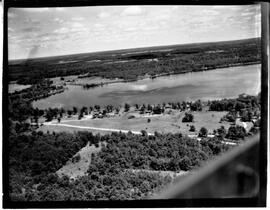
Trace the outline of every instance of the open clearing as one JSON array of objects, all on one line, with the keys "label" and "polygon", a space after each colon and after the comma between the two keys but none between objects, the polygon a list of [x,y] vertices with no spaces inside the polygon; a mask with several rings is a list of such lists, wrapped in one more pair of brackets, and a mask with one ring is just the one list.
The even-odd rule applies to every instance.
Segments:
[{"label": "open clearing", "polygon": [[[90,146],[89,143],[84,147],[77,153],[61,168],[56,172],[57,175],[61,177],[61,176],[66,175],[71,179],[75,179],[86,174],[88,169],[91,162],[91,155],[100,151],[102,147],[101,148],[101,143],[99,143],[99,147],[96,147],[93,145]],[[81,156],[80,157],[79,161],[72,160],[77,156]]]},{"label": "open clearing", "polygon": [[146,172],[147,173],[158,174],[164,177],[169,176],[174,179],[175,178],[177,177],[186,175],[190,173],[189,171],[182,171],[178,172],[170,171],[157,171],[153,170],[141,169],[127,169],[127,171],[134,173]]},{"label": "open clearing", "polygon": [[[106,134],[115,131],[119,130],[139,132],[142,130],[146,130],[147,132],[153,134],[156,130],[160,133],[169,133],[167,132],[175,133],[180,132],[188,135],[197,134],[201,127],[204,127],[208,129],[209,133],[212,133],[214,129],[218,129],[222,124],[227,130],[230,126],[230,122],[225,122],[219,123],[220,119],[228,112],[217,112],[209,111],[193,112],[194,118],[194,122],[190,123],[183,123],[182,119],[185,113],[186,112],[179,112],[175,111],[170,114],[161,115],[153,117],[153,115],[148,117],[143,116],[137,117],[130,119],[128,117],[131,113],[125,114],[121,116],[117,116],[109,118],[92,119],[86,118],[81,120],[73,119],[63,119],[60,123],[54,122],[50,123],[46,123],[38,129],[45,132],[47,131],[51,131],[59,132],[63,131],[72,132],[80,130],[88,130],[94,133]],[[195,125],[196,131],[191,133],[189,130],[191,125]],[[148,124],[148,119],[152,120]]]},{"label": "open clearing", "polygon": [[15,92],[16,91],[20,91],[27,88],[31,87],[31,85],[22,85],[14,83],[10,83],[8,87],[8,92],[11,93]]}]

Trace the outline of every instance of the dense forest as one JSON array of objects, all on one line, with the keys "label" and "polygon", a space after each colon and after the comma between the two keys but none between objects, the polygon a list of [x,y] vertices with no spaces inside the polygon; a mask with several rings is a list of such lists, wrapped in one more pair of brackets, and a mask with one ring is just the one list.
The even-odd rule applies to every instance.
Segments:
[{"label": "dense forest", "polygon": [[131,51],[127,50],[98,53],[73,55],[57,57],[37,59],[33,59],[18,61],[11,61],[9,64],[9,72],[8,76],[10,81],[15,80],[20,84],[36,84],[40,78],[47,78],[86,74],[86,76],[98,76],[111,79],[118,78],[123,79],[128,81],[137,79],[146,75],[154,77],[157,75],[186,73],[187,72],[207,70],[212,69],[237,65],[242,65],[254,63],[260,63],[260,38],[253,39],[214,43],[193,44],[151,48],[145,48]]},{"label": "dense forest", "polygon": [[[89,132],[78,132],[73,134],[63,133],[44,133],[40,132],[20,133],[16,133],[15,129],[11,129],[11,134],[9,142],[10,152],[9,162],[10,184],[9,192],[12,200],[25,200],[32,201],[55,200],[70,200],[127,199],[142,199],[158,191],[161,187],[172,182],[171,177],[145,171],[145,170],[156,171],[171,171],[190,170],[199,166],[204,161],[212,158],[229,149],[228,145],[222,144],[220,140],[215,139],[199,141],[177,134],[163,134],[155,133],[155,136],[141,135],[114,133],[105,136],[93,135]],[[88,143],[99,146],[98,142],[106,142],[106,147],[103,143],[101,153],[92,156],[92,162],[88,170],[88,174],[76,180],[70,180],[67,176],[58,177],[54,172],[64,165],[66,161]],[[130,169],[138,169],[135,172]]]}]

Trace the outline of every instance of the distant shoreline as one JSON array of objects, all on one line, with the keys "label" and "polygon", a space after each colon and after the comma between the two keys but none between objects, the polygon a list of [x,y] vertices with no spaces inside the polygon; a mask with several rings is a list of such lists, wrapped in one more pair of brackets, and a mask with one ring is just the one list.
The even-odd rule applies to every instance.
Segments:
[{"label": "distant shoreline", "polygon": [[[220,65],[214,68],[207,68],[196,71],[189,71],[177,72],[173,72],[167,73],[157,74],[153,76],[141,76],[140,78],[127,80],[123,79],[120,79],[116,81],[112,81],[96,83],[78,83],[70,82],[69,85],[80,86],[86,86],[88,85],[92,87],[88,87],[89,89],[91,88],[102,87],[103,85],[107,85],[117,83],[121,83],[134,82],[146,79],[154,79],[159,77],[175,75],[190,73],[200,72],[205,71],[215,70],[223,68],[237,67],[240,66],[254,65],[261,64],[261,61],[253,61],[255,62],[239,63],[224,65]],[[83,78],[91,78],[96,76],[83,76],[85,77],[80,77]],[[113,80],[114,80],[118,78],[114,78]],[[107,78],[105,79],[110,79],[108,78]],[[87,87],[85,87],[86,88],[87,90]]]}]

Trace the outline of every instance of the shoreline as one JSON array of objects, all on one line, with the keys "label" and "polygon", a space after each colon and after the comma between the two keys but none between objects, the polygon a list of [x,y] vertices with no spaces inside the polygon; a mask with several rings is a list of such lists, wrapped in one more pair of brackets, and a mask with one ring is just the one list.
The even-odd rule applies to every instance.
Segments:
[{"label": "shoreline", "polygon": [[[228,68],[241,66],[256,65],[261,64],[261,60],[260,62],[256,62],[238,63],[226,65],[220,65],[215,68],[207,68],[196,71],[188,71],[188,70],[181,72],[171,72],[167,73],[157,74],[153,76],[140,76],[141,78],[126,80],[121,80],[105,82],[95,83],[81,83],[71,82],[67,85],[81,86],[84,87],[86,89],[96,88],[97,87],[101,87],[104,85],[106,85],[118,83],[123,83],[134,82],[146,79],[155,79],[159,77],[167,76],[184,74],[188,73],[192,73],[199,72],[215,70],[223,68]],[[90,78],[94,76],[90,76],[88,77],[83,77],[86,78]],[[115,79],[111,79],[111,80],[115,80],[118,78],[113,78]],[[83,86],[91,86],[89,87],[85,87]],[[107,78],[105,79],[109,79],[111,78]]]},{"label": "shoreline", "polygon": [[[159,77],[175,75],[182,74],[199,72],[215,70],[219,69],[224,68],[236,67],[241,66],[256,65],[261,64],[261,61],[257,62],[258,61],[253,61],[255,62],[239,63],[232,64],[226,65],[218,65],[217,67],[213,68],[209,68],[201,69],[197,71],[188,71],[188,70],[180,72],[173,72],[157,74],[152,76],[149,75],[145,76],[140,76],[136,79],[128,79],[128,80],[116,78],[111,78],[101,77],[99,78],[113,80],[113,81],[102,82],[96,83],[78,83],[66,81],[63,82],[65,82],[69,85],[80,86],[88,85],[92,85],[94,86],[89,88],[94,88],[106,85],[117,83],[123,83],[134,82],[146,79],[154,79]],[[64,77],[77,76],[77,79],[98,77],[96,76],[85,76],[81,78],[78,78],[79,75],[70,75]],[[12,85],[16,84],[21,85],[14,80],[11,81],[10,80],[8,85]],[[55,77],[51,78],[45,78],[50,80],[59,77]],[[32,84],[27,84],[30,85]]]}]

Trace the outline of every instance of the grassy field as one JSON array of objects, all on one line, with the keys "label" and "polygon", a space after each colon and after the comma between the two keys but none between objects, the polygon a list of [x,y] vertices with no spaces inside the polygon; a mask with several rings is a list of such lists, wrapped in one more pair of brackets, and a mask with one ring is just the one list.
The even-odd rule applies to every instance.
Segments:
[{"label": "grassy field", "polygon": [[[161,133],[169,133],[167,132],[175,133],[180,132],[184,134],[197,134],[201,127],[204,127],[208,129],[209,133],[212,133],[214,129],[216,129],[223,125],[227,130],[230,126],[230,123],[226,122],[219,123],[220,119],[227,113],[225,112],[215,112],[207,111],[197,112],[193,112],[194,118],[194,122],[190,123],[183,123],[182,119],[185,113],[176,111],[171,114],[168,114],[159,116],[143,117],[139,117],[128,119],[129,114],[114,117],[110,118],[92,119],[77,120],[73,119],[66,119],[62,120],[60,124],[54,125],[43,125],[38,129],[46,132],[47,130],[56,132],[65,131],[72,132],[80,130],[86,130],[81,128],[74,128],[61,126],[61,124],[76,126],[83,126],[88,127],[103,128],[125,130],[138,131],[145,130],[149,133],[153,133],[157,131]],[[102,134],[109,133],[109,131],[101,131],[90,129],[93,133],[100,133]],[[196,131],[191,133],[189,130],[191,125],[195,125]],[[148,119],[152,120],[148,124]]]},{"label": "grassy field", "polygon": [[9,83],[8,92],[11,93],[12,93],[16,91],[20,91],[24,89],[28,88],[32,85],[20,85],[15,83],[11,83],[10,85]]},{"label": "grassy field", "polygon": [[61,168],[56,172],[57,175],[61,177],[61,176],[66,175],[70,177],[71,179],[75,179],[80,176],[82,176],[86,174],[88,169],[91,162],[91,155],[100,151],[101,149],[101,145],[100,143],[98,148],[93,145],[89,146],[89,144],[86,145],[88,146],[83,147],[78,153],[73,156],[73,157],[80,156],[80,160],[76,162],[77,161],[72,161],[72,158]]}]

